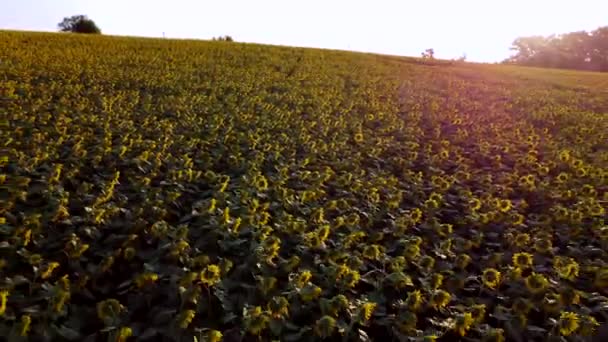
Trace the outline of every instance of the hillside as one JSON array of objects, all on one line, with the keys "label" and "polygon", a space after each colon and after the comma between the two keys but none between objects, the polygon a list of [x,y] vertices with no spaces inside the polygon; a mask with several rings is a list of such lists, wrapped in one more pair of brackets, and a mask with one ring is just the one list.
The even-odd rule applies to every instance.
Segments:
[{"label": "hillside", "polygon": [[3,122],[2,199],[0,232],[0,335],[18,340],[184,340],[225,341],[396,340],[413,340],[524,341],[592,335],[595,327],[608,321],[608,229],[605,222],[608,203],[608,74],[433,61],[347,52],[233,43],[0,31],[0,109]]}]

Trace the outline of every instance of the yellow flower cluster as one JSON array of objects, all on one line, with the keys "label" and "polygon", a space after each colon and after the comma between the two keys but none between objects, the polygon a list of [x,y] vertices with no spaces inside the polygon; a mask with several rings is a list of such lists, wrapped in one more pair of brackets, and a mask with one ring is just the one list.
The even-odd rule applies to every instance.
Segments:
[{"label": "yellow flower cluster", "polygon": [[32,339],[94,338],[127,341],[138,337],[217,341],[237,339],[280,340],[381,340],[388,335],[400,340],[505,340],[507,332],[532,341],[549,335],[588,336],[603,322],[608,292],[607,203],[608,80],[602,75],[407,59],[395,57],[247,44],[0,31],[3,73],[0,82],[3,122],[0,222],[0,330]]}]

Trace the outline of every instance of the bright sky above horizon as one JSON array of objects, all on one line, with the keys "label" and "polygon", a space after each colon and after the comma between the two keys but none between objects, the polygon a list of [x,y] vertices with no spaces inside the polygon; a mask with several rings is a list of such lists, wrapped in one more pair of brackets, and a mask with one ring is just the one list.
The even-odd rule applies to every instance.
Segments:
[{"label": "bright sky above horizon", "polygon": [[509,56],[511,41],[520,36],[545,35],[583,30],[589,31],[608,24],[608,0],[436,0],[432,1],[382,0],[315,0],[301,1],[279,0],[102,0],[0,0],[0,29],[10,29],[44,31],[57,31],[57,25],[64,17],[79,14],[87,15],[96,22],[104,34],[158,37],[177,38],[209,39],[221,35],[231,35],[236,41],[350,50],[398,55],[417,56],[427,48],[434,48],[437,58],[457,58],[466,53],[468,61],[497,62]]}]

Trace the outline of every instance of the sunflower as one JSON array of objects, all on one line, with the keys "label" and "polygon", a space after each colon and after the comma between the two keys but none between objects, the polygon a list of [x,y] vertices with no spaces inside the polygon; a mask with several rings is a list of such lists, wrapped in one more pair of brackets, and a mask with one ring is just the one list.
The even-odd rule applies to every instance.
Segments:
[{"label": "sunflower", "polygon": [[435,290],[431,296],[430,301],[431,307],[436,308],[434,309],[439,309],[443,308],[448,305],[451,300],[451,295],[449,292],[442,290]]},{"label": "sunflower", "polygon": [[246,310],[243,319],[243,323],[246,331],[253,335],[257,336],[261,334],[262,331],[266,329],[270,321],[269,317],[265,314],[260,306],[251,307]]},{"label": "sunflower", "polygon": [[346,296],[345,296],[341,294],[334,296],[330,301],[330,306],[333,312],[336,314],[343,310],[346,310],[349,306],[349,302]]},{"label": "sunflower", "polygon": [[0,290],[0,316],[3,316],[6,310],[7,299],[9,294],[9,291],[7,290]]},{"label": "sunflower", "polygon": [[396,257],[391,259],[389,265],[389,270],[393,272],[402,271],[405,267],[407,263],[407,262],[404,256],[398,256]]},{"label": "sunflower", "polygon": [[420,258],[418,265],[424,272],[429,272],[434,268],[435,264],[435,259],[429,255],[425,255]]},{"label": "sunflower", "polygon": [[548,285],[548,281],[544,275],[533,272],[529,275],[529,276],[525,278],[525,283],[526,287],[531,293],[535,294],[543,292],[547,287]]},{"label": "sunflower", "polygon": [[521,269],[525,269],[531,267],[533,263],[533,258],[531,254],[524,252],[520,252],[522,253],[515,253],[512,258],[512,262],[515,267]]},{"label": "sunflower", "polygon": [[482,341],[485,342],[503,342],[506,340],[504,334],[504,330],[499,328],[490,328],[484,336],[483,335]]},{"label": "sunflower", "polygon": [[547,253],[551,251],[552,249],[552,241],[547,238],[539,238],[534,241],[534,249],[539,253]]},{"label": "sunflower", "polygon": [[323,339],[328,338],[333,335],[336,325],[336,321],[332,316],[325,315],[316,321],[314,329],[316,335]]},{"label": "sunflower", "polygon": [[382,247],[376,244],[371,244],[373,245],[366,245],[363,250],[362,255],[366,258],[372,260],[379,260],[383,252],[382,251]]},{"label": "sunflower", "polygon": [[410,310],[415,312],[419,310],[422,305],[424,300],[422,294],[420,290],[413,290],[413,291],[409,293],[405,302],[405,304],[408,308]]},{"label": "sunflower", "polygon": [[97,313],[98,318],[105,322],[116,317],[126,309],[118,300],[114,299],[108,299],[97,303],[96,307]]},{"label": "sunflower", "polygon": [[408,244],[405,249],[404,252],[404,257],[408,259],[409,260],[413,260],[417,258],[420,254],[420,248],[418,245],[414,244]]},{"label": "sunflower", "polygon": [[560,334],[564,336],[568,336],[574,333],[578,330],[579,326],[579,318],[577,314],[572,312],[566,312],[561,312],[560,318],[558,324]]},{"label": "sunflower", "polygon": [[568,280],[573,281],[578,277],[579,273],[579,266],[576,262],[572,260],[572,261],[565,265],[559,267],[555,267],[555,270],[560,277]]},{"label": "sunflower", "polygon": [[458,316],[455,321],[453,329],[461,336],[465,336],[466,332],[471,328],[475,321],[473,318],[471,313],[467,312],[466,313],[459,315]]},{"label": "sunflower", "polygon": [[571,160],[571,156],[570,151],[566,150],[562,150],[559,154],[559,160],[562,162],[566,163]]},{"label": "sunflower", "polygon": [[511,222],[514,226],[518,226],[522,225],[525,221],[525,216],[519,213],[518,213],[513,212],[509,213],[509,222]]},{"label": "sunflower", "polygon": [[418,221],[419,223],[422,218],[423,214],[422,210],[418,208],[414,208],[409,214],[409,216],[413,221],[417,223]]},{"label": "sunflower", "polygon": [[565,288],[561,290],[559,295],[560,297],[560,302],[564,305],[575,305],[580,303],[580,298],[579,291],[571,287],[565,287]]},{"label": "sunflower", "polygon": [[301,272],[297,274],[293,280],[293,282],[297,288],[301,288],[305,286],[310,281],[312,277],[312,273],[308,270],[302,270]]},{"label": "sunflower", "polygon": [[577,178],[583,178],[587,176],[588,174],[588,172],[586,168],[584,167],[577,167],[575,170],[575,174]]},{"label": "sunflower", "polygon": [[320,296],[322,292],[321,288],[311,283],[302,288],[299,292],[300,298],[305,302],[309,302],[316,299]]},{"label": "sunflower", "polygon": [[57,262],[49,262],[45,269],[44,267],[43,269],[44,269],[40,275],[41,279],[48,279],[52,274],[54,270],[60,266],[61,265]]},{"label": "sunflower", "polygon": [[442,223],[437,228],[437,232],[439,236],[446,237],[453,233],[453,226],[452,224]]},{"label": "sunflower", "polygon": [[358,143],[362,143],[364,141],[364,137],[362,132],[358,132],[354,134],[354,141]]},{"label": "sunflower", "polygon": [[27,337],[31,324],[31,316],[27,315],[22,315],[20,321],[21,321],[19,326],[18,333],[19,331],[19,336],[23,337]]},{"label": "sunflower", "polygon": [[362,304],[361,305],[359,309],[360,311],[360,319],[362,322],[366,322],[370,320],[373,313],[376,308],[377,304],[373,302],[366,302]]},{"label": "sunflower", "polygon": [[473,212],[477,211],[481,208],[482,204],[480,200],[477,198],[473,198],[468,201],[468,206],[469,210]]},{"label": "sunflower", "polygon": [[456,259],[455,263],[458,268],[462,270],[466,269],[466,268],[470,263],[472,259],[471,258],[468,254],[459,254]]},{"label": "sunflower", "polygon": [[435,209],[439,208],[439,202],[436,201],[432,199],[428,199],[424,202],[424,206],[429,209]]},{"label": "sunflower", "polygon": [[133,334],[133,332],[131,328],[129,327],[122,327],[118,330],[116,338],[116,342],[126,342],[130,336],[131,337]]},{"label": "sunflower", "polygon": [[501,273],[497,270],[493,268],[488,268],[483,271],[482,278],[482,282],[484,286],[491,289],[495,289],[499,284],[501,279]]},{"label": "sunflower", "polygon": [[476,323],[480,323],[485,319],[486,313],[486,305],[484,304],[476,304],[471,308],[470,312],[472,317]]},{"label": "sunflower", "polygon": [[513,241],[514,245],[517,247],[522,248],[526,246],[529,243],[530,239],[530,235],[526,233],[520,233],[516,235]]},{"label": "sunflower", "polygon": [[220,331],[211,329],[207,333],[207,341],[210,342],[221,342],[223,337],[223,335]]},{"label": "sunflower", "polygon": [[601,326],[600,325],[598,321],[592,316],[586,315],[582,316],[579,320],[580,322],[579,333],[583,336],[592,336],[596,333],[597,327]]},{"label": "sunflower", "polygon": [[270,301],[267,306],[268,310],[271,314],[271,316],[279,319],[288,316],[289,312],[289,301],[284,297],[281,296],[277,297],[273,297]]},{"label": "sunflower", "polygon": [[[265,176],[261,175],[257,175],[254,179],[255,188],[260,192],[263,192],[267,190],[268,188],[268,181]],[[228,182],[230,180],[229,176],[228,178]]]},{"label": "sunflower", "polygon": [[501,199],[498,204],[498,210],[503,213],[505,213],[509,212],[512,208],[513,207],[512,202],[508,199]]},{"label": "sunflower", "polygon": [[202,283],[208,286],[212,286],[218,283],[221,279],[221,271],[219,266],[214,264],[210,264],[212,265],[205,266],[207,267],[201,272],[199,277],[201,282]]}]

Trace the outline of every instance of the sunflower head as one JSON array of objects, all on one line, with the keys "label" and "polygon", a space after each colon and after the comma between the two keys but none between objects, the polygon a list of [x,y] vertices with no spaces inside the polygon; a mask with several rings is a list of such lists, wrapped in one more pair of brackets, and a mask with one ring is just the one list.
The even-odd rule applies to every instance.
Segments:
[{"label": "sunflower head", "polygon": [[472,317],[476,323],[480,323],[485,319],[486,313],[486,305],[484,304],[476,304],[471,308],[470,312]]},{"label": "sunflower head", "polygon": [[582,336],[592,336],[596,333],[597,327],[601,326],[600,325],[598,321],[592,316],[587,315],[583,315],[585,316],[580,317],[579,321],[580,325],[579,331]]},{"label": "sunflower head", "polygon": [[533,262],[533,256],[529,253],[523,252],[519,252],[521,253],[515,253],[512,258],[512,262],[514,267],[521,269],[526,269],[532,266]]},{"label": "sunflower head", "polygon": [[223,337],[223,335],[220,331],[212,329],[208,331],[206,335],[207,339],[208,342],[221,342]]},{"label": "sunflower head", "polygon": [[287,317],[289,314],[289,302],[286,297],[273,297],[268,304],[268,311],[274,318],[278,318]]},{"label": "sunflower head", "polygon": [[443,283],[444,277],[441,273],[434,273],[431,275],[430,284],[431,288],[435,290],[441,287]]},{"label": "sunflower head", "polygon": [[408,259],[409,260],[415,260],[420,254],[420,248],[417,244],[409,243],[405,248],[404,252],[404,257]]},{"label": "sunflower head", "polygon": [[212,286],[218,283],[221,279],[221,270],[219,266],[214,264],[213,264],[206,266],[206,267],[200,274],[200,282],[208,286]]},{"label": "sunflower head", "polygon": [[559,295],[561,303],[566,306],[569,305],[576,305],[580,303],[580,296],[579,291],[569,286],[565,286],[562,290],[561,289]]},{"label": "sunflower head", "polygon": [[482,282],[484,286],[491,289],[495,289],[500,283],[501,279],[501,273],[497,270],[493,268],[488,268],[483,271],[482,276]]},{"label": "sunflower head", "polygon": [[461,254],[457,256],[455,264],[459,269],[464,270],[469,265],[471,261],[471,257],[467,254]]},{"label": "sunflower head", "polygon": [[299,292],[301,299],[305,302],[309,302],[316,299],[320,296],[322,292],[321,288],[311,283],[309,283],[309,284],[303,287]]},{"label": "sunflower head", "polygon": [[336,321],[333,317],[325,315],[316,321],[314,329],[316,335],[323,339],[328,338],[333,335],[336,325]]},{"label": "sunflower head", "polygon": [[571,261],[565,264],[566,265],[561,265],[557,267],[554,267],[556,272],[561,278],[573,281],[578,277],[579,273],[579,264],[573,260],[569,260]]},{"label": "sunflower head", "polygon": [[373,302],[366,302],[360,305],[359,312],[360,321],[364,323],[370,320],[373,313],[376,308],[377,304]]},{"label": "sunflower head", "polygon": [[435,290],[432,295],[430,299],[430,303],[433,308],[438,309],[444,308],[444,307],[448,305],[451,299],[451,295],[449,292],[439,289],[441,290]]},{"label": "sunflower head", "polygon": [[408,308],[410,310],[414,312],[418,311],[422,305],[424,300],[422,294],[420,290],[414,290],[409,293],[405,302],[405,304]]},{"label": "sunflower head", "polygon": [[558,322],[558,326],[560,334],[564,336],[568,336],[574,333],[578,330],[579,326],[579,316],[575,313],[566,311],[561,313],[560,318]]},{"label": "sunflower head", "polygon": [[433,268],[435,264],[435,259],[429,255],[425,255],[420,258],[418,264],[422,271],[426,272],[430,272]]},{"label": "sunflower head", "polygon": [[244,310],[243,321],[244,326],[248,333],[257,336],[261,334],[265,330],[268,325],[270,320],[268,316],[265,314],[260,306],[256,306]]},{"label": "sunflower head", "polygon": [[475,322],[470,312],[466,312],[466,313],[458,315],[454,323],[454,330],[461,336],[465,336],[467,331],[468,331]]},{"label": "sunflower head", "polygon": [[538,273],[532,272],[529,276],[525,278],[525,283],[526,287],[531,293],[536,294],[543,292],[544,292],[548,285],[548,281],[544,275]]},{"label": "sunflower head", "polygon": [[514,237],[514,241],[513,242],[516,247],[522,248],[526,246],[529,243],[530,239],[530,235],[526,233],[519,233]]},{"label": "sunflower head", "polygon": [[539,238],[534,241],[534,248],[536,252],[541,253],[547,253],[551,252],[553,246],[551,240],[547,238]]}]

